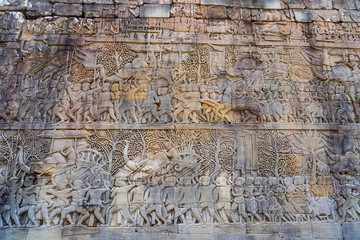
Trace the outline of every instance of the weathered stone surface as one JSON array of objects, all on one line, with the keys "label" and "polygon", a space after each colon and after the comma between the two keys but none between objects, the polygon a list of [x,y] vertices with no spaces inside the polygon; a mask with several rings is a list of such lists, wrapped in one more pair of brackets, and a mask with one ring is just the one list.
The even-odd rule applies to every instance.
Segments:
[{"label": "weathered stone surface", "polygon": [[83,0],[49,0],[50,3],[62,3],[77,4],[82,4],[83,2]]},{"label": "weathered stone surface", "polygon": [[352,10],[342,10],[344,9],[340,10],[339,9],[341,21],[344,22],[350,22],[348,23],[356,22],[360,22],[360,11]]},{"label": "weathered stone surface", "polygon": [[29,0],[26,13],[29,17],[49,16],[52,15],[53,10],[53,6],[52,4],[48,2],[44,2],[35,0]]},{"label": "weathered stone surface", "polygon": [[222,6],[208,6],[203,16],[205,18],[211,18],[209,19],[218,18],[227,18],[227,16],[226,7]]},{"label": "weathered stone surface", "polygon": [[288,6],[289,6],[290,9],[297,8],[302,9],[306,7],[303,1],[301,0],[284,0],[284,3]]},{"label": "weathered stone surface", "polygon": [[201,0],[201,4],[208,5],[217,5],[226,6],[230,6],[234,5],[234,0]]},{"label": "weathered stone surface", "polygon": [[360,235],[360,223],[356,222],[357,223],[343,223],[342,225],[343,231],[342,229],[344,239],[347,240],[355,239],[359,237]]},{"label": "weathered stone surface", "polygon": [[79,4],[71,4],[59,3],[55,3],[54,6],[53,10],[55,15],[64,16],[82,16],[83,6]]},{"label": "weathered stone surface", "polygon": [[106,5],[102,4],[100,5],[84,5],[83,10],[85,18],[86,17],[112,17],[112,18],[116,16],[115,13],[115,5]]},{"label": "weathered stone surface", "polygon": [[83,3],[86,4],[97,4],[95,5],[100,4],[112,4],[114,3],[113,0],[83,0]]},{"label": "weathered stone surface", "polygon": [[307,8],[312,9],[332,9],[332,0],[304,0],[304,3]]},{"label": "weathered stone surface", "polygon": [[0,10],[3,11],[17,11],[26,10],[28,4],[28,0],[0,0]]},{"label": "weathered stone surface", "polygon": [[163,5],[157,4],[159,5],[153,4],[146,4],[140,7],[140,17],[149,17],[162,18],[166,18],[170,17],[170,5]]},{"label": "weathered stone surface", "polygon": [[294,12],[295,20],[298,22],[311,22],[312,20],[311,12],[310,10],[300,9],[294,9],[293,12]]},{"label": "weathered stone surface", "polygon": [[11,239],[118,239],[222,239],[226,240],[253,239],[356,239],[359,234],[360,110],[360,16],[352,1],[332,0],[305,1],[169,0],[65,0],[38,1],[30,0],[15,7],[15,1],[2,2],[0,18],[0,239]]},{"label": "weathered stone surface", "polygon": [[351,1],[345,0],[333,0],[333,4],[332,2],[333,8],[338,9],[355,9],[355,1],[357,0],[352,1],[352,0]]}]

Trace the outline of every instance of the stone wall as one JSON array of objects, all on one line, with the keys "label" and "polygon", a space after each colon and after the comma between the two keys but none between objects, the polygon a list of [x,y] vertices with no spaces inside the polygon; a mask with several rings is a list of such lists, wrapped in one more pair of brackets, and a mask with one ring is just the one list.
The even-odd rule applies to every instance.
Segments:
[{"label": "stone wall", "polygon": [[360,1],[354,0],[49,0],[0,0],[0,235],[7,239],[114,239],[359,239],[360,231],[360,124]]}]

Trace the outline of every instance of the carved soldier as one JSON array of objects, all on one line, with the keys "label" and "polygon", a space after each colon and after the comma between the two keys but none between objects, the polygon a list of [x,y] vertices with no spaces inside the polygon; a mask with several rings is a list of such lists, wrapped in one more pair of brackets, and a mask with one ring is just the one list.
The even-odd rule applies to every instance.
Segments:
[{"label": "carved soldier", "polygon": [[210,184],[211,178],[210,176],[201,176],[199,179],[199,186],[196,192],[194,193],[198,196],[199,202],[198,207],[201,212],[204,212],[204,210],[207,210],[212,218],[211,221],[215,220],[219,223],[223,223],[224,222],[218,215],[216,211],[215,213],[215,201],[213,196],[214,194],[214,190],[216,186],[214,184]]},{"label": "carved soldier", "polygon": [[112,102],[111,101],[111,94],[109,90],[110,84],[108,83],[104,83],[102,87],[102,92],[100,92],[99,100],[100,102],[99,109],[99,113],[101,117],[101,120],[106,122],[110,122],[110,117],[113,121],[117,121],[114,111],[114,106]]},{"label": "carved soldier", "polygon": [[218,176],[216,180],[215,196],[216,204],[215,203],[216,211],[218,212],[222,219],[225,224],[229,224],[229,220],[235,221],[232,219],[231,210],[231,204],[232,200],[231,195],[231,187],[228,183],[228,179],[224,176]]},{"label": "carved soldier", "polygon": [[245,202],[244,193],[245,190],[243,186],[245,182],[245,178],[239,177],[235,180],[231,193],[234,198],[233,197],[233,202],[231,206],[232,216],[233,221],[236,222],[236,215],[239,215],[239,221],[241,222],[245,219],[245,223],[249,221],[245,206]]},{"label": "carved soldier", "polygon": [[163,212],[164,208],[161,196],[162,190],[164,189],[165,185],[161,184],[161,185],[158,184],[159,178],[157,177],[152,177],[150,183],[150,185],[145,192],[144,196],[145,204],[147,205],[146,210],[146,214],[151,214],[152,225],[155,225],[155,221],[156,219],[160,225],[162,223],[158,220],[160,219],[165,226],[167,223],[165,216],[163,216]]},{"label": "carved soldier", "polygon": [[[192,184],[192,178],[190,177],[184,177],[180,178],[180,184],[181,184],[177,189],[177,194],[178,204],[180,212],[179,214],[184,214],[190,211],[197,222],[203,224],[203,222],[197,205],[199,200],[198,199],[194,193],[195,193],[198,186],[197,184]],[[179,217],[181,215],[175,215],[174,219],[175,218]],[[187,224],[186,222],[183,224]]]},{"label": "carved soldier", "polygon": [[118,178],[115,181],[115,186],[116,187],[112,188],[111,195],[112,199],[111,206],[107,212],[107,224],[110,226],[113,218],[113,214],[120,212],[123,217],[132,225],[135,225],[136,223],[135,219],[131,216],[130,211],[130,204],[129,193],[131,189],[135,187],[134,183],[127,185],[124,179]]},{"label": "carved soldier", "polygon": [[[96,218],[101,224],[105,224],[105,221],[100,211],[102,210],[103,204],[107,202],[107,199],[103,200],[103,195],[111,189],[105,184],[104,183],[104,187],[100,188],[101,182],[101,181],[97,179],[92,183],[92,188],[88,190],[85,196],[85,200],[88,207],[89,212],[93,212]],[[79,222],[79,224],[82,224],[86,219],[87,218],[82,218]]]},{"label": "carved soldier", "polygon": [[146,221],[145,225],[150,225],[150,223],[149,219],[147,215],[144,197],[145,192],[148,186],[144,185],[141,181],[137,181],[135,187],[134,186],[129,193],[130,205],[130,212],[132,213],[136,212],[135,215],[136,224],[144,225],[144,220]]},{"label": "carved soldier", "polygon": [[159,110],[158,114],[160,119],[160,122],[165,123],[169,122],[173,122],[174,120],[172,116],[172,112],[171,97],[168,91],[168,87],[158,88],[159,109],[157,110]]},{"label": "carved soldier", "polygon": [[62,210],[61,217],[60,225],[64,222],[65,218],[70,224],[70,225],[74,225],[75,224],[72,218],[71,213],[75,213],[80,214],[80,218],[78,222],[78,224],[82,224],[89,216],[90,215],[88,211],[84,206],[85,196],[88,190],[90,190],[92,186],[88,183],[88,187],[82,188],[82,181],[80,180],[75,180],[74,182],[73,191],[71,191],[71,195],[72,197],[70,206],[66,207]]}]

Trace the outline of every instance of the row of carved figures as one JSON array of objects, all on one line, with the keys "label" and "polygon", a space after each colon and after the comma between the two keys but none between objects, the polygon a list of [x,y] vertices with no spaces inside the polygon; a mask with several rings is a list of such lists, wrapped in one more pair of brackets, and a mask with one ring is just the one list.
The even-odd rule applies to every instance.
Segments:
[{"label": "row of carved figures", "polygon": [[113,226],[133,226],[179,224],[230,224],[270,222],[345,221],[358,221],[360,216],[359,195],[359,183],[354,184],[355,178],[347,176],[340,176],[340,181],[333,196],[315,197],[310,195],[311,189],[307,179],[301,176],[281,178],[245,177],[238,177],[232,182],[226,177],[220,175],[214,180],[211,176],[204,175],[198,178],[190,177],[164,177],[152,177],[148,183],[124,178],[115,178],[114,183],[106,180],[94,179],[90,181],[75,180],[71,182],[61,181],[55,186],[49,178],[37,178],[32,175],[23,175],[20,179],[11,176],[0,189],[0,223],[2,227],[21,226],[81,225],[92,226],[100,225]]},{"label": "row of carved figures", "polygon": [[18,91],[17,87],[12,87],[2,94],[0,102],[0,117],[8,122],[12,121],[39,122],[92,122],[147,123],[198,123],[202,122],[249,123],[273,122],[290,123],[302,122],[311,123],[351,123],[358,122],[360,113],[359,88],[338,83],[334,85],[324,84],[302,85],[297,88],[288,84],[278,83],[248,86],[242,84],[235,86],[227,79],[220,79],[217,84],[212,86],[196,83],[180,84],[176,87],[164,86],[141,86],[135,82],[121,83],[100,83],[100,80],[94,82],[72,83],[70,75],[64,75],[59,82],[49,81],[42,87],[28,87]]}]

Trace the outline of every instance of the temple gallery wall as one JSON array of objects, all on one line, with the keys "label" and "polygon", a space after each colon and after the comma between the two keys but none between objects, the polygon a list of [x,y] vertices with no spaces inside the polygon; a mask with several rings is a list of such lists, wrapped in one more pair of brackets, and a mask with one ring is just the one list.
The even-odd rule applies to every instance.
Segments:
[{"label": "temple gallery wall", "polygon": [[0,7],[0,239],[264,239],[360,239],[360,10],[360,1],[356,0],[144,0],[2,0]]}]

